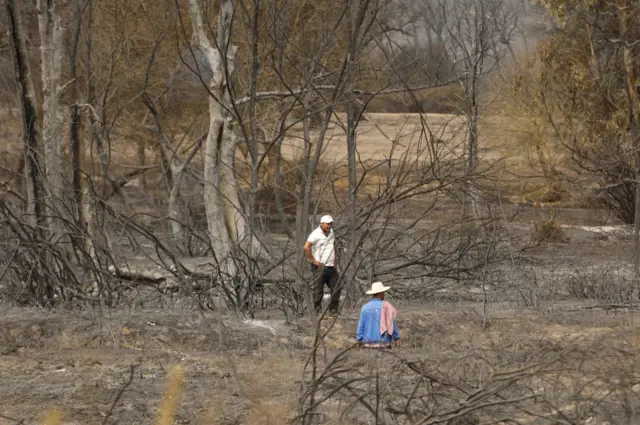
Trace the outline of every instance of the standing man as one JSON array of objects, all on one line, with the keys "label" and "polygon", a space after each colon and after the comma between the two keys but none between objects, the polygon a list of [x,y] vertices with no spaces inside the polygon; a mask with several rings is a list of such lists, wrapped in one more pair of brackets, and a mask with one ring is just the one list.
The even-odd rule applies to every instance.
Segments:
[{"label": "standing man", "polygon": [[329,315],[337,315],[341,291],[338,287],[338,275],[336,267],[337,263],[335,236],[332,228],[333,220],[330,215],[323,215],[320,220],[320,225],[308,237],[304,247],[304,252],[311,262],[314,275],[313,302],[316,313],[322,312],[322,303],[324,292],[325,283],[331,291],[329,310]]}]

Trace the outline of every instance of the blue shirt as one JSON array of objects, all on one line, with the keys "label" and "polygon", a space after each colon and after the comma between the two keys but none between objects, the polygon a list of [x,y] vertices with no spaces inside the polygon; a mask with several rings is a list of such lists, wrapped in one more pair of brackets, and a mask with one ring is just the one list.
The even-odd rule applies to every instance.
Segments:
[{"label": "blue shirt", "polygon": [[389,335],[386,331],[382,336],[380,333],[380,326],[382,310],[382,300],[374,298],[362,307],[357,330],[356,340],[368,343],[391,343],[392,341],[401,339],[394,319],[394,327],[393,334]]}]

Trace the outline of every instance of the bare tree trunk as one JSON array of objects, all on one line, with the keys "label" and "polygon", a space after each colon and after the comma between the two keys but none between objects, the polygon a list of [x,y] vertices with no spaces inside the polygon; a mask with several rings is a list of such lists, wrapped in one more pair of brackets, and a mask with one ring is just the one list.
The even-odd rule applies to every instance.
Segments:
[{"label": "bare tree trunk", "polygon": [[86,234],[84,238],[83,251],[88,254],[95,265],[99,265],[99,258],[96,251],[95,244],[98,239],[97,222],[97,209],[96,205],[95,194],[90,181],[85,178],[81,178],[82,198],[80,205],[82,209],[79,213],[86,221],[84,222],[84,226]]},{"label": "bare tree trunk", "polygon": [[[94,184],[95,187],[100,187],[101,196],[106,200],[115,193],[119,195],[125,204],[129,206],[129,201],[120,184],[109,175],[109,165],[108,158],[110,155],[108,148],[108,144],[105,139],[105,129],[103,123],[100,121],[98,113],[91,104],[82,104],[78,106],[85,110],[86,116],[85,118],[90,124],[91,133],[96,143],[101,171],[100,180],[100,185]],[[106,192],[106,185],[107,181],[113,193]]]},{"label": "bare tree trunk", "polygon": [[307,267],[307,260],[303,251],[303,247],[310,231],[309,206],[310,199],[307,195],[311,190],[313,182],[312,159],[311,160],[312,144],[310,133],[310,118],[306,117],[303,121],[303,136],[305,144],[304,159],[302,167],[303,173],[301,177],[299,194],[296,209],[296,225],[295,236],[296,258],[296,265],[299,270],[296,286],[304,295],[305,301],[308,309],[307,313],[310,318],[313,318],[315,313],[313,306],[312,290],[313,280],[309,281],[304,278],[305,265]]},{"label": "bare tree trunk", "polygon": [[600,65],[596,54],[595,49],[592,31],[591,24],[586,23],[586,29],[589,41],[589,46],[591,58],[591,64],[595,79],[598,80],[600,79]]},{"label": "bare tree trunk", "polygon": [[[231,114],[232,106],[227,77],[233,74],[236,47],[231,45],[231,27],[234,10],[232,0],[222,0],[219,11],[217,33],[215,43],[211,42],[206,33],[203,15],[198,0],[189,0],[188,5],[193,28],[196,47],[205,56],[212,71],[212,76],[209,86],[209,103],[210,125],[204,151],[204,189],[205,205],[209,234],[211,241],[223,278],[234,278],[239,272],[233,256],[241,246],[257,248],[257,252],[265,251],[254,235],[247,235],[247,224],[240,201],[234,167],[236,146],[236,137],[233,130],[233,120]],[[250,288],[245,287],[241,295],[243,299]]]},{"label": "bare tree trunk", "polygon": [[[259,145],[264,145],[266,141],[266,136],[263,129],[259,137],[256,112],[256,100],[257,82],[260,70],[259,44],[260,26],[260,2],[253,2],[253,10],[249,19],[250,25],[248,25],[249,32],[251,36],[250,46],[251,52],[251,67],[249,75],[249,94],[250,98],[248,108],[248,116],[250,128],[248,133],[243,126],[242,133],[247,144],[247,148],[250,155],[251,163],[250,187],[249,191],[248,204],[246,209],[248,218],[248,234],[249,238],[253,239],[254,229],[254,221],[256,202],[256,196],[259,189],[259,178],[260,166],[264,164],[264,160],[266,156],[259,157]],[[248,253],[249,257],[253,257],[253,245],[250,241],[248,245]],[[242,123],[244,117],[239,117],[239,121]]]},{"label": "bare tree trunk", "polygon": [[172,184],[169,196],[168,206],[168,210],[172,235],[177,245],[181,247],[184,240],[184,229],[182,223],[184,218],[180,201],[180,186],[181,186],[184,167],[178,166],[173,173],[174,178]]},{"label": "bare tree trunk", "polygon": [[469,109],[467,117],[468,134],[467,182],[467,187],[466,194],[470,199],[472,212],[477,214],[477,203],[478,195],[476,185],[476,180],[475,176],[478,160],[478,121],[479,117],[477,93],[477,76],[471,76],[470,98],[467,100],[469,103]]},{"label": "bare tree trunk", "polygon": [[353,68],[357,63],[360,50],[360,29],[364,21],[366,8],[361,7],[358,11],[355,24],[352,20],[352,1],[348,0],[346,4],[347,9],[346,13],[349,42],[349,51],[345,60],[345,73],[348,81],[347,92],[348,99],[346,107],[347,119],[347,152],[348,174],[348,242],[346,255],[342,256],[347,267],[344,271],[345,275],[343,281],[350,285],[347,289],[347,296],[350,302],[358,299],[361,294],[354,291],[356,289],[352,284],[355,280],[355,264],[353,264],[358,243],[356,232],[357,224],[357,165],[356,161],[357,147],[357,127],[366,105],[360,109],[356,98],[351,99],[353,86],[350,82]]},{"label": "bare tree trunk", "polygon": [[[312,172],[312,142],[310,132],[310,120],[308,117],[303,120],[303,136],[305,145],[304,152],[303,172],[302,179],[298,196],[298,201],[296,209],[296,238],[295,245],[297,248],[297,263],[299,267],[303,267],[306,262],[306,258],[302,249],[310,230],[311,225],[309,215],[309,205],[310,199],[306,194],[311,191],[313,178]],[[309,190],[306,189],[309,185]]]},{"label": "bare tree trunk", "polygon": [[[94,264],[102,264],[106,258],[101,251],[95,248],[100,245],[109,250],[107,237],[100,230],[100,225],[103,221],[103,212],[98,201],[98,188],[103,188],[105,179],[109,179],[108,170],[103,167],[102,160],[99,167],[94,166],[92,158],[85,164],[88,170],[84,173],[78,168],[81,197],[78,215],[82,222],[84,230],[84,252],[88,253]],[[92,59],[93,41],[93,0],[87,0],[86,8],[87,15],[86,42],[85,76],[87,84],[86,89],[86,99],[88,104],[77,104],[77,110],[81,119],[83,110],[86,115],[82,121],[84,125],[83,140],[89,140],[88,147],[92,150],[92,144],[94,139],[98,140],[102,137],[96,112],[90,104],[94,101],[95,91],[93,77],[93,63]],[[81,167],[83,151],[79,148],[85,143],[78,140],[78,167]]]},{"label": "bare tree trunk", "polygon": [[[183,218],[182,209],[180,203],[180,195],[183,173],[187,164],[181,161],[171,142],[164,132],[161,125],[159,116],[154,103],[146,93],[143,96],[143,101],[153,117],[155,124],[158,139],[161,152],[165,162],[170,171],[171,178],[168,182],[169,186],[169,197],[168,204],[169,226],[176,245],[179,249],[184,239],[184,230],[182,224]],[[196,146],[196,151],[199,146],[200,142]],[[189,158],[193,158],[192,154]]]},{"label": "bare tree trunk", "polygon": [[531,136],[532,140],[536,153],[541,170],[545,179],[549,185],[555,186],[556,181],[555,180],[556,175],[554,167],[550,164],[545,151],[545,143],[541,134],[540,129],[536,124],[535,129],[535,135]]},{"label": "bare tree trunk", "polygon": [[61,156],[61,122],[59,114],[59,82],[62,69],[62,31],[60,23],[60,17],[56,14],[54,0],[38,0],[37,4],[40,39],[43,97],[43,117],[42,130],[46,176],[46,185],[51,211],[48,215],[49,228],[57,242],[64,233],[64,225],[61,218],[65,216],[64,187],[64,180]]},{"label": "bare tree trunk", "polygon": [[274,181],[275,187],[274,189],[276,206],[280,220],[288,236],[292,241],[296,239],[293,231],[288,224],[285,213],[284,203],[282,197],[283,184],[283,179],[281,170],[282,146],[284,139],[284,134],[282,128],[284,125],[284,117],[281,121],[281,125],[279,131],[275,144],[275,155],[273,163],[274,171]]},{"label": "bare tree trunk", "polygon": [[42,225],[43,217],[44,188],[43,183],[43,170],[41,162],[41,149],[38,137],[38,130],[35,91],[28,60],[25,40],[22,31],[22,25],[19,10],[14,0],[6,0],[5,4],[8,16],[16,79],[19,85],[20,89],[23,124],[23,139],[25,163],[25,177],[27,197],[27,211],[31,225]]},{"label": "bare tree trunk", "polygon": [[[146,166],[146,144],[143,138],[138,141],[137,152],[139,166],[143,168]],[[146,190],[146,173],[140,173],[140,187],[143,191]]]},{"label": "bare tree trunk", "polygon": [[464,40],[465,34],[457,34],[463,41],[458,42],[462,47],[467,77],[465,84],[467,127],[468,132],[467,155],[467,195],[471,201],[471,210],[477,215],[477,206],[478,194],[475,175],[478,163],[478,123],[480,115],[480,106],[479,102],[480,90],[480,79],[484,71],[484,60],[492,46],[486,44],[487,28],[488,23],[485,14],[485,6],[483,0],[480,0],[474,3],[474,11],[472,20],[473,28],[468,28],[471,45],[467,45],[468,41]]},{"label": "bare tree trunk", "polygon": [[[79,214],[84,219],[83,226],[85,232],[83,242],[83,251],[84,255],[88,256],[93,264],[91,271],[96,286],[94,290],[101,291],[104,280],[96,270],[107,268],[110,256],[105,254],[112,251],[108,235],[105,231],[104,224],[104,215],[103,208],[96,192],[95,180],[89,178],[83,174],[80,180],[82,190],[80,206],[82,210]],[[91,129],[87,128],[86,134],[91,134]],[[90,124],[86,121],[85,126],[90,128]]]},{"label": "bare tree trunk", "polygon": [[470,185],[468,189],[471,198],[472,208],[473,212],[477,214],[477,204],[478,196],[475,177],[478,161],[478,122],[480,115],[479,95],[480,87],[480,77],[484,70],[483,64],[485,55],[488,53],[484,45],[485,29],[486,23],[484,19],[484,5],[482,0],[479,3],[481,16],[479,26],[476,30],[473,56],[469,58],[469,62],[470,66],[468,71],[470,80],[469,85],[468,97],[467,101],[469,110],[467,119],[469,132],[468,143],[468,169]]},{"label": "bare tree trunk", "polygon": [[[184,231],[183,222],[184,218],[183,209],[181,201],[181,194],[182,178],[185,171],[196,154],[200,150],[203,140],[209,135],[204,135],[198,140],[186,159],[182,160],[181,156],[173,146],[172,142],[162,129],[161,121],[156,104],[157,99],[153,100],[146,91],[147,87],[145,82],[142,98],[143,102],[147,108],[149,113],[153,118],[159,145],[163,160],[166,165],[170,177],[167,182],[169,186],[169,191],[168,210],[170,230],[175,242],[175,246],[180,250],[184,239]],[[152,62],[150,62],[147,71],[148,73]]]},{"label": "bare tree trunk", "polygon": [[81,175],[82,167],[82,146],[79,134],[80,123],[81,117],[79,113],[78,100],[77,67],[77,56],[83,19],[83,15],[91,0],[86,0],[83,7],[80,6],[80,1],[76,0],[74,14],[75,24],[70,53],[70,74],[71,78],[70,95],[70,116],[69,145],[71,156],[72,178],[72,189],[76,219],[78,223],[84,223],[82,202],[83,198],[82,191]]},{"label": "bare tree trunk", "polygon": [[[357,146],[356,133],[358,121],[356,114],[355,102],[349,102],[347,106],[347,152],[348,174],[348,242],[346,255],[343,255],[346,266],[343,273],[346,273],[345,282],[352,282],[355,275],[355,271],[353,263],[357,242],[356,229],[357,221],[357,165],[356,160]],[[354,301],[360,294],[353,293],[351,285],[348,289],[347,294],[349,301]]]}]

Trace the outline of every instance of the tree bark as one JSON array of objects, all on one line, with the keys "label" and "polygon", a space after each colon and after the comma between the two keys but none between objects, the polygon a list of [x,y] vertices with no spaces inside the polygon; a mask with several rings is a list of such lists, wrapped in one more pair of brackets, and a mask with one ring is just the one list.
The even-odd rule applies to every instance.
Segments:
[{"label": "tree bark", "polygon": [[204,140],[208,135],[203,136],[198,140],[186,159],[183,160],[162,128],[160,117],[156,108],[156,104],[146,92],[142,95],[143,101],[154,121],[159,145],[164,161],[169,169],[171,177],[169,184],[168,214],[170,219],[170,229],[175,242],[175,246],[180,250],[184,239],[184,229],[183,224],[184,217],[181,199],[181,194],[182,178],[186,169],[199,150]]},{"label": "tree bark", "polygon": [[[138,163],[143,169],[146,165],[146,142],[142,139],[138,141],[137,151]],[[140,187],[144,192],[146,189],[146,173],[142,172],[140,176]]]},{"label": "tree bark", "polygon": [[23,123],[23,140],[25,163],[25,178],[27,197],[27,212],[29,216],[29,222],[33,225],[43,225],[43,204],[44,200],[43,169],[41,162],[41,148],[38,138],[38,129],[35,92],[26,47],[19,10],[14,0],[6,0],[5,4],[10,28],[10,36],[13,54],[15,74],[20,90],[21,108]]},{"label": "tree bark", "polygon": [[88,254],[95,266],[99,266],[100,262],[96,249],[96,244],[99,235],[97,223],[97,218],[98,212],[95,198],[95,194],[90,181],[85,178],[81,178],[81,198],[79,215],[84,219],[83,226],[86,233],[83,242],[83,249],[84,253]]},{"label": "tree bark", "polygon": [[[346,255],[341,255],[344,259],[346,277],[345,282],[352,282],[355,275],[355,268],[353,264],[356,247],[358,242],[356,233],[357,227],[357,164],[356,160],[357,148],[357,142],[356,133],[358,122],[357,113],[354,102],[350,102],[347,106],[347,152],[348,174],[348,231],[348,242]],[[353,285],[349,285],[347,292],[347,298],[350,303],[356,300],[362,294],[358,294],[353,291]]]},{"label": "tree bark", "polygon": [[347,8],[347,24],[349,40],[349,50],[346,57],[345,76],[347,80],[347,94],[349,98],[346,105],[347,121],[347,152],[348,174],[348,242],[346,255],[340,255],[345,265],[344,271],[345,275],[344,282],[350,284],[347,291],[347,298],[350,303],[361,297],[352,283],[355,281],[355,266],[354,262],[356,249],[358,244],[357,233],[357,164],[356,160],[357,150],[357,127],[366,105],[360,109],[356,98],[352,98],[353,85],[350,80],[354,68],[357,64],[362,40],[359,36],[361,26],[365,18],[365,10],[361,7],[357,14],[355,25],[352,21],[352,1],[348,0],[345,4]]},{"label": "tree bark", "polygon": [[70,112],[69,145],[71,156],[72,180],[72,189],[76,219],[78,223],[84,224],[82,201],[83,199],[83,192],[81,179],[82,161],[82,146],[79,131],[81,117],[79,111],[78,100],[77,68],[78,64],[77,57],[84,12],[88,6],[91,0],[86,0],[84,5],[81,9],[79,0],[77,0],[75,6],[74,14],[75,24],[72,41],[69,61],[71,79],[70,94]]},{"label": "tree bark", "polygon": [[43,115],[42,130],[46,176],[46,186],[51,212],[47,214],[50,230],[57,242],[64,233],[64,225],[61,218],[65,216],[64,187],[64,178],[61,157],[61,122],[59,114],[59,83],[62,67],[62,31],[60,23],[60,17],[56,14],[54,0],[38,0],[37,4],[39,28],[41,45],[41,72],[43,96]]}]

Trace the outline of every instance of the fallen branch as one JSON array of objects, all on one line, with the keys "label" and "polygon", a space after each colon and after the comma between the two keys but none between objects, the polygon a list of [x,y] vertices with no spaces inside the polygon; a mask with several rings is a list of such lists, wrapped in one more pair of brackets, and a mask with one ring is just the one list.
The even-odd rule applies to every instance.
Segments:
[{"label": "fallen branch", "polygon": [[619,303],[599,304],[588,306],[581,306],[577,308],[566,310],[569,312],[573,312],[585,310],[600,309],[610,310],[621,309],[627,309],[640,310],[640,303],[636,302],[628,302],[630,303],[621,304]]}]

